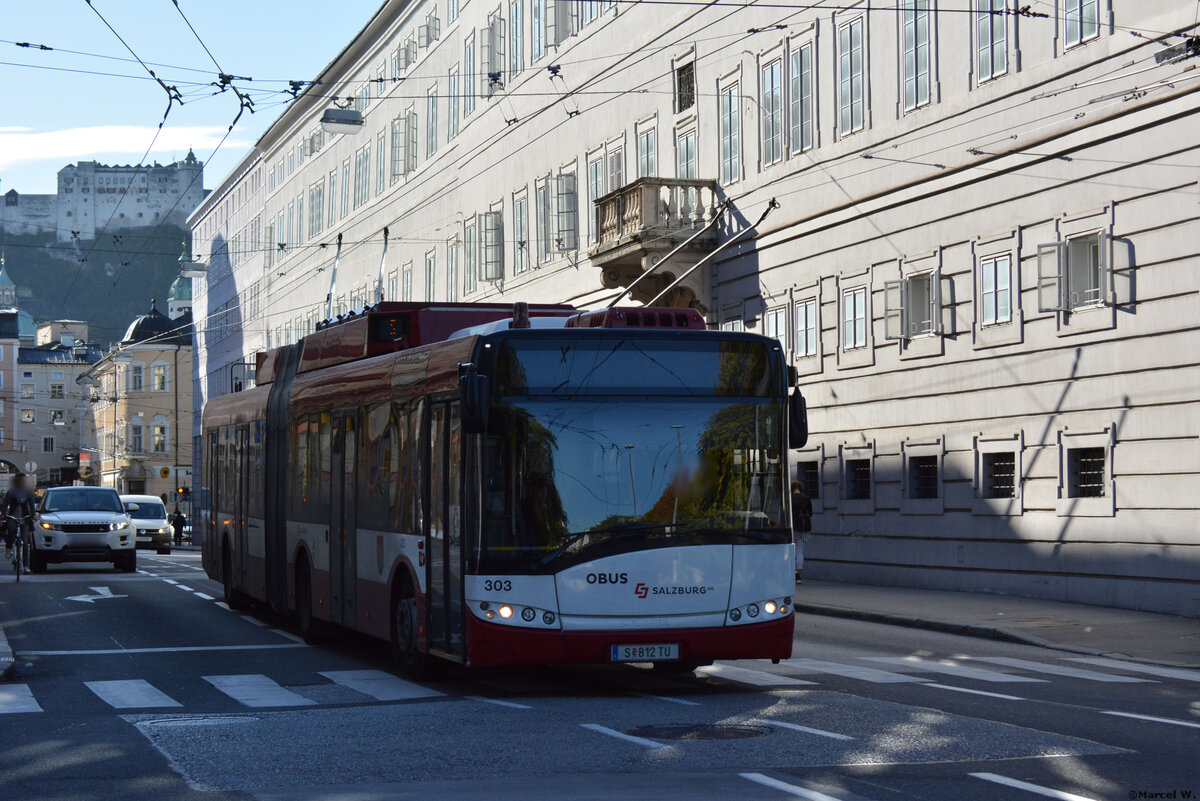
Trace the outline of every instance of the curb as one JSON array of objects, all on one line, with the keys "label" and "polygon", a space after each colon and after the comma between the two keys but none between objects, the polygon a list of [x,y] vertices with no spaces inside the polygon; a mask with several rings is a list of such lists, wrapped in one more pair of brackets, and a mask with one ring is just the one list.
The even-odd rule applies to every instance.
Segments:
[{"label": "curb", "polygon": [[794,599],[793,608],[795,612],[856,620],[940,632],[1053,649],[1082,655],[1110,657],[1134,662],[1183,668],[1200,668],[1200,664],[1150,659],[1118,652],[1079,648],[1017,634],[994,627],[972,624],[965,624],[886,613],[799,602]]},{"label": "curb", "polygon": [[6,680],[15,665],[14,655],[2,628],[0,626],[0,680]]}]

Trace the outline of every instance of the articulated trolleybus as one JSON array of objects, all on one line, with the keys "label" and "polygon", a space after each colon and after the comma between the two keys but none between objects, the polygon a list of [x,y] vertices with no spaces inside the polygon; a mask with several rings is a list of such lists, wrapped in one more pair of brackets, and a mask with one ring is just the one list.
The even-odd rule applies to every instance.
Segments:
[{"label": "articulated trolleybus", "polygon": [[470,666],[573,662],[649,662],[667,670],[689,670],[717,659],[788,658],[792,651],[794,572],[787,453],[807,437],[803,398],[790,391],[789,371],[777,340],[750,334],[708,330],[694,310],[623,308],[583,313],[567,306],[381,303],[322,324],[301,342],[259,354],[255,387],[209,401],[203,419],[205,481],[211,498],[203,523],[204,570],[222,583],[230,607],[257,600],[293,617],[307,639],[336,624],[390,641],[400,665],[419,679],[447,660]]}]

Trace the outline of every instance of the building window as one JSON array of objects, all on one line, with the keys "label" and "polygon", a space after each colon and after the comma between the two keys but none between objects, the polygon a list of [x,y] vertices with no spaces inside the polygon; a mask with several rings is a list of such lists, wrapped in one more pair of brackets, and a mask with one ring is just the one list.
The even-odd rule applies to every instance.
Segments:
[{"label": "building window", "polygon": [[1068,311],[1110,303],[1107,251],[1108,247],[1108,236],[1098,233],[1068,239],[1064,242],[1038,245],[1038,298],[1040,311]]},{"label": "building window", "polygon": [[771,165],[783,159],[783,116],[781,76],[782,72],[782,62],[777,59],[764,66],[761,72],[761,97],[762,153],[761,158],[763,165]]},{"label": "building window", "polygon": [[479,224],[481,232],[481,276],[484,281],[496,281],[503,280],[504,274],[503,260],[504,246],[502,215],[501,211],[490,211],[481,215]]},{"label": "building window", "polygon": [[447,7],[447,16],[448,22],[452,22],[456,20],[459,14],[459,0],[448,0]]},{"label": "building window", "polygon": [[407,263],[402,274],[401,300],[405,302],[411,302],[413,298],[412,283],[412,270],[411,263]]},{"label": "building window", "polygon": [[20,399],[34,399],[34,385],[31,383],[22,383],[20,386]]},{"label": "building window", "polygon": [[341,209],[341,217],[343,218],[350,212],[350,162],[347,158],[342,165]]},{"label": "building window", "polygon": [[1005,0],[976,0],[977,18],[976,28],[977,32],[977,59],[978,81],[983,81],[1007,73],[1006,9]]},{"label": "building window", "polygon": [[815,299],[798,302],[795,307],[796,317],[796,336],[795,355],[799,357],[812,356],[817,353],[817,304]]},{"label": "building window", "polygon": [[1067,455],[1067,498],[1096,498],[1105,496],[1106,472],[1106,449],[1101,447],[1068,448]]},{"label": "building window", "polygon": [[940,286],[938,273],[932,272],[912,275],[902,280],[885,282],[885,338],[902,340],[940,332]]},{"label": "building window", "polygon": [[652,177],[656,175],[656,129],[651,127],[640,131],[638,135],[638,149],[639,177]]},{"label": "building window", "polygon": [[1016,482],[1016,460],[1015,453],[1010,451],[1002,451],[981,454],[981,483],[980,490],[982,498],[1008,499],[1015,498]]},{"label": "building window", "polygon": [[376,172],[376,195],[381,194],[384,190],[386,185],[385,178],[386,173],[385,169],[386,161],[386,144],[384,135],[382,133],[377,137],[376,158],[377,163]]},{"label": "building window", "polygon": [[696,145],[696,130],[690,130],[679,135],[676,140],[677,160],[677,177],[681,179],[693,179],[697,178]]},{"label": "building window", "polygon": [[604,182],[603,161],[598,158],[588,162],[588,206],[591,211],[590,217],[592,222],[589,233],[589,242],[597,242],[598,230],[597,217],[595,211],[595,201],[604,196]]},{"label": "building window", "polygon": [[476,291],[476,226],[470,223],[464,227],[463,245],[464,249],[464,291],[468,296]]},{"label": "building window", "polygon": [[1010,322],[1012,318],[1011,295],[1011,257],[1006,255],[982,259],[980,267],[980,298],[981,312],[980,317],[982,325],[991,325]]},{"label": "building window", "polygon": [[557,201],[556,219],[553,243],[554,248],[561,252],[577,250],[578,246],[578,204],[577,177],[573,171],[558,174],[556,183]]},{"label": "building window", "polygon": [[721,169],[721,180],[723,184],[730,184],[737,181],[740,175],[740,133],[739,88],[737,84],[733,84],[720,92],[719,98],[720,108],[720,123],[721,145],[720,151]]},{"label": "building window", "polygon": [[429,251],[425,257],[425,279],[426,287],[425,300],[431,302],[435,300],[436,272],[436,256],[434,251]]},{"label": "building window", "polygon": [[168,452],[168,441],[167,426],[163,424],[156,424],[152,426],[152,449],[155,454],[163,454]]},{"label": "building window", "polygon": [[391,147],[390,151],[391,173],[390,179],[393,184],[398,181],[403,173],[402,148],[403,139],[402,120],[398,117],[390,123]]},{"label": "building window", "polygon": [[452,139],[457,136],[459,125],[459,75],[457,69],[453,69],[449,75],[448,104],[448,139]]},{"label": "building window", "polygon": [[31,424],[35,422],[36,417],[35,410],[29,409],[23,409],[21,412],[21,422],[24,424]]},{"label": "building window", "polygon": [[167,365],[160,365],[152,365],[152,377],[151,390],[155,392],[165,392],[168,388],[168,369]]},{"label": "building window", "polygon": [[854,458],[845,460],[845,474],[844,478],[845,494],[845,500],[869,500],[871,496],[871,459]]},{"label": "building window", "polygon": [[50,415],[50,423],[57,425],[65,425],[65,410],[51,410]]},{"label": "building window", "polygon": [[939,497],[940,488],[938,456],[911,456],[906,459],[908,464],[907,479],[908,499],[935,499]]},{"label": "building window", "polygon": [[1099,0],[1064,0],[1064,14],[1066,43],[1068,47],[1095,37],[1099,32],[1098,16],[1099,8]]},{"label": "building window", "polygon": [[142,453],[144,449],[143,430],[143,426],[139,423],[132,423],[130,427],[128,451],[131,453]]},{"label": "building window", "polygon": [[763,327],[763,335],[777,339],[786,355],[788,349],[787,334],[786,306],[768,310],[764,316]]},{"label": "building window", "polygon": [[690,62],[675,68],[675,113],[681,113],[693,107],[696,99],[695,80],[695,69],[694,62]]},{"label": "building window", "polygon": [[43,437],[43,453],[55,453],[55,437]]},{"label": "building window", "polygon": [[427,158],[432,156],[436,153],[437,147],[437,127],[438,105],[438,95],[436,89],[430,91],[427,98]]},{"label": "building window", "polygon": [[399,300],[398,293],[398,273],[394,270],[389,273],[387,287],[387,300],[391,301],[395,301]]},{"label": "building window", "polygon": [[459,245],[457,240],[451,240],[447,246],[447,293],[446,297],[447,301],[452,303],[458,301],[458,273]]},{"label": "building window", "polygon": [[821,496],[820,471],[818,461],[805,461],[797,463],[797,479],[802,485],[805,495],[812,501],[818,500]]},{"label": "building window", "polygon": [[608,177],[607,191],[611,192],[615,191],[624,185],[624,164],[623,147],[618,146],[614,146],[607,152],[608,172]]},{"label": "building window", "polygon": [[537,230],[539,262],[544,263],[551,259],[554,248],[554,225],[553,225],[549,185],[546,180],[536,186],[535,195],[537,210]]},{"label": "building window", "polygon": [[809,149],[814,146],[814,110],[813,45],[808,43],[792,51],[790,59],[791,149],[793,153]]},{"label": "building window", "polygon": [[529,265],[528,217],[527,200],[523,197],[514,201],[514,227],[515,249],[514,272],[520,274],[527,270]]},{"label": "building window", "polygon": [[864,126],[864,74],[863,51],[863,19],[860,17],[839,27],[839,94],[840,132],[844,135],[861,130]]},{"label": "building window", "polygon": [[50,384],[49,393],[49,397],[52,399],[64,399],[64,384]]},{"label": "building window", "polygon": [[510,4],[510,39],[511,43],[509,73],[513,79],[523,70],[523,45],[524,37],[522,0],[513,0]]},{"label": "building window", "polygon": [[473,37],[464,45],[463,74],[466,82],[467,90],[462,96],[464,116],[468,116],[474,111],[475,103],[475,93],[474,88],[479,84],[475,63],[475,45]]},{"label": "building window", "polygon": [[545,55],[546,49],[546,10],[547,0],[531,0],[532,18],[532,60],[537,61]]},{"label": "building window", "polygon": [[732,332],[741,332],[744,330],[743,321],[739,316],[725,320],[721,325],[721,330]]},{"label": "building window", "polygon": [[866,347],[866,287],[861,287],[847,290],[843,292],[843,349],[847,350]]},{"label": "building window", "polygon": [[904,94],[904,106],[907,111],[929,103],[930,98],[930,76],[931,70],[930,47],[930,19],[929,0],[905,0],[902,15]]}]

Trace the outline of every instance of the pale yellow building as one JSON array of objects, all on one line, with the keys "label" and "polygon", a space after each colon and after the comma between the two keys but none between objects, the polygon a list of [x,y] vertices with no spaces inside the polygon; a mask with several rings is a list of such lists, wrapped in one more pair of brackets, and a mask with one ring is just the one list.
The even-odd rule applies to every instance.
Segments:
[{"label": "pale yellow building", "polygon": [[96,441],[83,451],[81,468],[90,482],[117,489],[121,494],[147,494],[162,497],[171,512],[177,504],[190,516],[184,496],[191,483],[192,455],[190,436],[192,424],[192,322],[190,312],[172,319],[158,311],[153,300],[150,311],[132,322],[122,340],[79,380],[92,386],[92,415]]}]

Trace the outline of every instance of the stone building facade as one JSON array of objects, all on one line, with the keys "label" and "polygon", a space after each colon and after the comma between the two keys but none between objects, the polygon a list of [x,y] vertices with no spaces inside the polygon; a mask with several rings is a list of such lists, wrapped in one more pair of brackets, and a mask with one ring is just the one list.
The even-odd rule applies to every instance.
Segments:
[{"label": "stone building facade", "polygon": [[105,165],[92,161],[83,161],[63,168],[58,172],[56,195],[22,195],[14,189],[5,192],[0,210],[0,230],[12,234],[55,232],[58,241],[69,241],[75,232],[80,240],[93,240],[97,230],[114,231],[125,229],[155,226],[164,220],[182,227],[191,212],[205,196],[203,185],[203,165],[190,150],[185,159],[166,165]]},{"label": "stone building facade", "polygon": [[[813,437],[795,467],[815,505],[805,576],[1012,593],[1200,615],[1200,413],[1193,351],[1200,314],[1198,119],[1194,6],[1163,0],[1055,0],[1016,14],[991,1],[953,9],[913,0],[877,8],[866,2],[796,9],[531,0],[387,2],[191,216],[195,250],[209,266],[208,279],[197,283],[196,403],[229,390],[255,351],[302,337],[325,315],[327,292],[337,312],[377,298],[602,303],[647,270],[686,234],[721,212],[717,228],[640,284],[633,300],[645,303],[776,203],[753,237],[717,254],[660,301],[700,308],[713,325],[779,337],[809,399]],[[359,109],[366,121],[359,133],[329,137],[318,120],[334,104]]]}]

